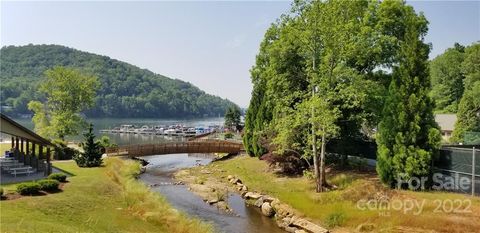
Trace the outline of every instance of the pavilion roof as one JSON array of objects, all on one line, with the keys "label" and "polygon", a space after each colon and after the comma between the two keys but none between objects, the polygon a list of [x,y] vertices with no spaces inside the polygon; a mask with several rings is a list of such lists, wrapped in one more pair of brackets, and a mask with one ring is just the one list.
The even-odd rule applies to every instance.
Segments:
[{"label": "pavilion roof", "polygon": [[0,128],[0,132],[8,134],[14,136],[22,138],[27,139],[30,141],[43,145],[48,146],[54,146],[49,140],[42,137],[18,123],[13,120],[5,115],[1,113],[0,112],[1,117]]}]

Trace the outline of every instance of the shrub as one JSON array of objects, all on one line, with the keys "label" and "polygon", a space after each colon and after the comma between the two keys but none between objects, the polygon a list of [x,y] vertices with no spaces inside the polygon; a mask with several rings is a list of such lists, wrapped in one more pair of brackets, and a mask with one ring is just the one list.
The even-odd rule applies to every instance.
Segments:
[{"label": "shrub", "polygon": [[350,176],[352,175],[340,174],[338,174],[330,178],[331,185],[332,184],[333,184],[342,189],[347,187],[352,184],[353,180],[354,182],[354,177]]},{"label": "shrub", "polygon": [[46,179],[38,181],[39,186],[40,184],[40,189],[46,191],[53,191],[58,190],[58,187],[60,183],[58,180],[50,179]]},{"label": "shrub", "polygon": [[334,227],[343,225],[346,219],[346,217],[344,213],[342,212],[334,212],[330,214],[327,217],[325,222],[328,227],[332,228]]},{"label": "shrub", "polygon": [[53,142],[56,146],[54,150],[54,158],[57,160],[69,160],[77,156],[80,152],[77,150],[73,148],[68,147],[66,142],[59,140],[54,140]]},{"label": "shrub", "polygon": [[269,164],[270,167],[274,167],[278,166],[281,170],[282,173],[289,175],[298,175],[302,174],[305,169],[307,169],[307,165],[306,161],[299,156],[295,154],[277,155],[271,153],[267,153],[260,158],[265,161]]},{"label": "shrub", "polygon": [[49,179],[58,180],[56,181],[62,182],[66,182],[67,176],[65,174],[61,173],[53,173],[49,175],[48,178]]},{"label": "shrub", "polygon": [[229,132],[228,132],[224,134],[224,138],[226,139],[230,139],[234,137],[233,133]]},{"label": "shrub", "polygon": [[39,184],[35,182],[26,182],[28,183],[23,183],[18,185],[16,191],[22,195],[27,195],[36,194],[39,192],[40,188],[40,184]]},{"label": "shrub", "polygon": [[4,189],[2,188],[0,188],[0,197],[2,197],[4,193]]},{"label": "shrub", "polygon": [[306,168],[303,172],[303,177],[307,178],[309,180],[314,180],[315,178],[314,173],[311,171],[307,169]]}]

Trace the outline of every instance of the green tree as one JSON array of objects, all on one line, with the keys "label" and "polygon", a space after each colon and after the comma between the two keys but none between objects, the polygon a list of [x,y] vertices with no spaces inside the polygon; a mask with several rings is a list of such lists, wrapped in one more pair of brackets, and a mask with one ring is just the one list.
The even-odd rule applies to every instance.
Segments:
[{"label": "green tree", "polygon": [[89,127],[88,131],[84,135],[84,140],[86,140],[82,143],[82,147],[84,151],[84,152],[74,158],[74,159],[79,167],[96,167],[101,166],[102,162],[102,158],[101,147],[100,143],[95,141],[95,136],[93,132],[93,124],[90,124]]},{"label": "green tree", "polygon": [[[480,139],[480,81],[476,81],[478,82],[473,83],[471,87],[466,90],[460,102],[459,108],[457,114],[457,120],[452,136],[451,141],[454,142],[463,142],[461,143],[475,142]],[[468,132],[477,133],[477,136],[473,135],[467,141],[465,137]]]},{"label": "green tree", "polygon": [[111,147],[115,147],[118,145],[111,141],[110,137],[104,135],[97,141],[101,149],[101,152],[104,153],[105,153],[106,148]]},{"label": "green tree", "polygon": [[384,183],[391,186],[395,185],[396,179],[400,174],[405,173],[405,178],[429,176],[431,172],[431,162],[439,148],[440,134],[432,113],[433,104],[428,95],[430,84],[427,65],[429,46],[422,41],[427,31],[427,20],[421,15],[416,15],[412,7],[400,8],[400,13],[404,19],[404,34],[400,39],[400,48],[397,58],[399,62],[398,66],[393,67],[393,74],[377,137],[378,150],[377,163],[377,172]]},{"label": "green tree", "polygon": [[224,117],[225,119],[224,126],[230,129],[237,130],[240,125],[241,121],[241,114],[240,109],[234,106],[228,108],[226,112]]},{"label": "green tree", "polygon": [[465,88],[463,89],[468,89],[472,87],[473,86],[475,82],[480,81],[480,43],[477,42],[469,46],[465,49],[465,58],[462,64],[462,68],[464,75],[465,73],[465,78],[464,82]]},{"label": "green tree", "polygon": [[99,84],[96,77],[84,75],[78,71],[70,68],[62,67],[56,67],[45,72],[46,77],[42,82],[39,89],[46,97],[47,101],[45,104],[38,101],[31,101],[28,108],[34,112],[33,122],[35,123],[35,128],[41,135],[49,137],[58,138],[64,140],[66,136],[78,134],[78,130],[84,125],[84,121],[80,114],[83,111],[93,106],[95,98],[95,94]]},{"label": "green tree", "polygon": [[454,47],[448,49],[442,54],[438,56],[430,62],[430,74],[432,82],[432,88],[431,95],[436,104],[435,110],[442,112],[453,113],[457,112],[459,102],[462,97],[464,89],[464,85],[463,81],[465,77],[462,70],[462,63],[464,59],[464,52],[465,48],[457,43],[456,43]]}]

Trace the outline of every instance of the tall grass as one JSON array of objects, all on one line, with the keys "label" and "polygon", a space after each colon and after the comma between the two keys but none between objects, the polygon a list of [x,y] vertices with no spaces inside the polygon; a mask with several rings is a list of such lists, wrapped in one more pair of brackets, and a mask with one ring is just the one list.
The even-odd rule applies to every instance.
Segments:
[{"label": "tall grass", "polygon": [[134,179],[139,173],[139,163],[132,161],[127,161],[116,158],[110,158],[106,161],[106,173],[109,178],[120,187],[121,191],[119,194],[123,199],[123,203],[124,207],[128,213],[149,222],[163,225],[169,232],[185,233],[190,232],[200,233],[213,231],[211,226],[195,219],[190,218],[174,209],[170,205],[162,196],[152,192],[143,184]]}]

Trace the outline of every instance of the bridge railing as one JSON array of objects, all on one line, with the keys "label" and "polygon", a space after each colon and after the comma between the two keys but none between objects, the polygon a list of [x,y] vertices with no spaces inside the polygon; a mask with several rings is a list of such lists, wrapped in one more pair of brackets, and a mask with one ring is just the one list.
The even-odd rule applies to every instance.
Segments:
[{"label": "bridge railing", "polygon": [[115,147],[106,148],[106,154],[110,156],[121,155],[139,156],[161,154],[186,153],[216,153],[214,152],[233,153],[239,152],[243,149],[243,145],[240,143],[226,141],[216,140],[194,140],[196,141],[178,142],[174,142],[154,144],[146,144],[130,145]]}]

